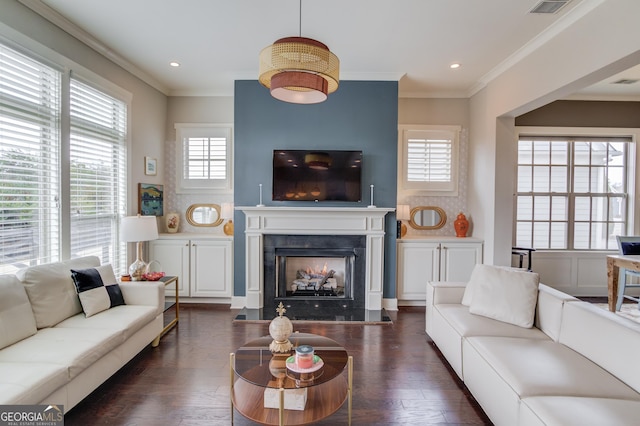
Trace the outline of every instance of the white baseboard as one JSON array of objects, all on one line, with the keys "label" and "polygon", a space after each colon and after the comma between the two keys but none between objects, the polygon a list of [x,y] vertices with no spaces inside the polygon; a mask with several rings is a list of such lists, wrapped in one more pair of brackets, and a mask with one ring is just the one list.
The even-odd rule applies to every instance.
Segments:
[{"label": "white baseboard", "polygon": [[398,302],[399,307],[400,306],[419,306],[421,307],[426,306],[426,300],[402,300]]},{"label": "white baseboard", "polygon": [[243,309],[246,305],[246,297],[244,296],[233,296],[231,300],[231,309]]},{"label": "white baseboard", "polygon": [[398,301],[395,297],[391,299],[383,299],[383,308],[386,310],[393,311],[397,311],[398,309]]}]

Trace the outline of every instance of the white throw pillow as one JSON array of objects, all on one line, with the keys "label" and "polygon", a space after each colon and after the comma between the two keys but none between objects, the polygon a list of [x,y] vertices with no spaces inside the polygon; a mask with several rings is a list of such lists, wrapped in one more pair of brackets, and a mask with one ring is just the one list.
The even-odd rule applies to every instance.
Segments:
[{"label": "white throw pillow", "polygon": [[489,266],[482,264],[476,264],[473,270],[469,280],[466,286],[461,303],[466,306],[470,306],[473,297],[473,293],[478,284],[483,281],[487,279],[485,277],[486,273],[485,270],[485,266]]},{"label": "white throw pillow", "polygon": [[482,275],[483,279],[476,284],[472,294],[473,295],[469,309],[470,313],[487,317],[529,329],[533,326],[537,301],[539,278],[539,274],[531,272],[484,265]]},{"label": "white throw pillow", "polygon": [[496,268],[509,271],[527,271],[527,268],[518,268],[502,266],[497,266],[481,264],[476,264],[465,289],[461,303],[462,304],[469,307],[473,298],[473,293],[479,284],[493,278],[494,277],[493,273]]}]

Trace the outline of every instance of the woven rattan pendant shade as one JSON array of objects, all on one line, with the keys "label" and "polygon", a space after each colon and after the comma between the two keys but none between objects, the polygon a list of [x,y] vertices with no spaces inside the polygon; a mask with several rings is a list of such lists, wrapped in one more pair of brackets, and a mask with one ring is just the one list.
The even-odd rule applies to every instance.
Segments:
[{"label": "woven rattan pendant shade", "polygon": [[337,90],[339,83],[339,59],[322,43],[312,39],[301,37],[289,37],[278,40],[261,51],[259,59],[259,80],[262,85],[269,88],[273,97],[286,102],[306,104],[318,103],[327,99],[327,95]]}]

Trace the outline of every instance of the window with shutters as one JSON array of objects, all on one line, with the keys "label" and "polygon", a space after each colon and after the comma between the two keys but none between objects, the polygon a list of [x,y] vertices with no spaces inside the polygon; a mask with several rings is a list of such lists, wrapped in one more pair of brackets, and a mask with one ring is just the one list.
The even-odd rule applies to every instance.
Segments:
[{"label": "window with shutters", "polygon": [[63,72],[52,63],[42,61],[0,43],[0,273],[12,273],[24,267],[64,260],[77,256],[97,255],[103,263],[111,263],[116,271],[126,266],[125,247],[119,240],[119,219],[126,211],[126,176],[127,104],[72,78],[70,72]]},{"label": "window with shutters", "polygon": [[460,126],[419,126],[399,126],[399,189],[406,193],[414,193],[423,195],[456,196],[458,191],[458,159]]},{"label": "window with shutters", "polygon": [[541,136],[520,134],[518,144],[517,185],[514,245],[539,249],[578,250],[610,250],[617,249],[616,235],[626,235],[631,206],[628,202],[633,167],[633,146],[631,137],[607,136]]},{"label": "window with shutters", "polygon": [[231,191],[233,187],[232,180],[232,125],[206,124],[175,124],[177,139],[177,192],[185,193],[212,192],[222,193]]}]

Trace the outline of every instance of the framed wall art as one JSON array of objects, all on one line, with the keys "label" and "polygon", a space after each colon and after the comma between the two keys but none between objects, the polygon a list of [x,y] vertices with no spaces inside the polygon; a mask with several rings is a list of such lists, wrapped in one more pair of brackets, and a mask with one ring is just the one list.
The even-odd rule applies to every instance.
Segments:
[{"label": "framed wall art", "polygon": [[163,185],[154,184],[138,183],[139,206],[138,213],[144,216],[148,215],[159,216],[163,216]]},{"label": "framed wall art", "polygon": [[146,157],[145,155],[144,159],[145,175],[153,175],[153,176],[157,175],[157,159],[150,157]]}]

